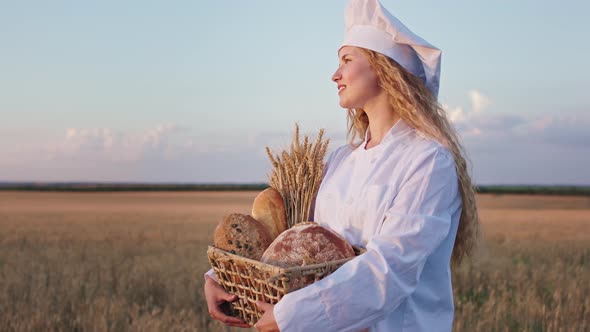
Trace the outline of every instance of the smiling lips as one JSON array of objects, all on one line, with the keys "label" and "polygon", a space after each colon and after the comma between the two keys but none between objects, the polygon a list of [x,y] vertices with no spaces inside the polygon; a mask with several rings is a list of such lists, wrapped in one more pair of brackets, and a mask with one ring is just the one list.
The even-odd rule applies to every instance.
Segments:
[{"label": "smiling lips", "polygon": [[338,93],[339,93],[344,90],[346,86],[344,85],[338,85]]}]

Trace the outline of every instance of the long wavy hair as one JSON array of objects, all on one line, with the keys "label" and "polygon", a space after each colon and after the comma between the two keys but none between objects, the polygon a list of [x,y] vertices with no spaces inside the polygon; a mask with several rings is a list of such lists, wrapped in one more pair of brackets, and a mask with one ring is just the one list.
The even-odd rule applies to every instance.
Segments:
[{"label": "long wavy hair", "polygon": [[[366,49],[360,48],[367,58],[372,68],[378,77],[380,87],[386,91],[389,102],[397,114],[410,126],[418,131],[423,135],[440,143],[452,153],[454,159],[462,201],[462,209],[451,260],[453,265],[458,266],[465,257],[470,255],[478,241],[479,233],[479,218],[476,204],[475,193],[468,170],[468,164],[465,151],[455,130],[447,118],[445,110],[441,107],[437,100],[425,86],[421,80],[407,71],[396,62],[383,54]],[[363,109],[348,109],[348,134],[349,142],[353,147],[358,147],[360,143],[355,143],[356,137],[363,138],[369,124],[368,116]]]}]

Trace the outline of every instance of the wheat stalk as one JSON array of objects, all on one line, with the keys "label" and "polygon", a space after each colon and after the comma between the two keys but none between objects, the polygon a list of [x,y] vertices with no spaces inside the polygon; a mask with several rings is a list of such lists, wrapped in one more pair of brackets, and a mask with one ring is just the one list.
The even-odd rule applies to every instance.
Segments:
[{"label": "wheat stalk", "polygon": [[298,223],[308,221],[311,210],[311,206],[319,189],[325,167],[324,159],[329,143],[329,139],[324,138],[324,130],[321,128],[314,142],[306,134],[300,142],[300,134],[299,125],[295,123],[295,131],[289,151],[285,150],[274,156],[270,148],[266,147],[266,151],[272,166],[272,170],[269,176],[269,182],[270,186],[278,190],[281,194],[284,202],[287,215],[287,223],[289,228]]}]

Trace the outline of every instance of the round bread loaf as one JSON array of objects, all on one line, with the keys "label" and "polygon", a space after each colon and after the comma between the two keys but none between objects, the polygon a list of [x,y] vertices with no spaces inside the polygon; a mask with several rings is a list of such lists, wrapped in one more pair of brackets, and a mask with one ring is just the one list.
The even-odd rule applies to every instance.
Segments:
[{"label": "round bread loaf", "polygon": [[343,259],[356,256],[352,247],[343,237],[333,231],[318,224],[313,222],[307,222],[298,224],[280,234],[271,244],[262,256],[261,261],[270,264],[282,267],[304,266],[323,263],[331,261]]},{"label": "round bread loaf", "polygon": [[260,260],[263,253],[269,246],[272,240],[265,227],[251,216],[234,213],[224,217],[217,226],[214,232],[214,246],[223,250],[245,257],[257,260]]},{"label": "round bread loaf", "polygon": [[279,191],[274,188],[269,187],[257,195],[254,201],[252,209],[252,216],[266,227],[272,239],[274,239],[281,233],[287,229],[286,212],[283,199]]}]

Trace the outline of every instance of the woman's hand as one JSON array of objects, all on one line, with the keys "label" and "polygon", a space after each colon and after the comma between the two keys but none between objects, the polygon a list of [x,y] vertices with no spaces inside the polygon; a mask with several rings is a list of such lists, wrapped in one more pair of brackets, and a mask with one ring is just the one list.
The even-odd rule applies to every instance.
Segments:
[{"label": "woman's hand", "polygon": [[257,301],[256,304],[259,309],[263,311],[263,314],[254,326],[258,331],[265,332],[280,332],[279,328],[275,319],[273,311],[274,305],[259,301]]},{"label": "woman's hand", "polygon": [[206,301],[208,306],[208,311],[211,317],[227,325],[232,326],[246,328],[251,327],[246,323],[238,318],[226,315],[221,311],[220,305],[226,302],[233,302],[238,299],[236,295],[233,295],[225,291],[218,283],[208,276],[206,276],[205,286],[204,288]]}]

